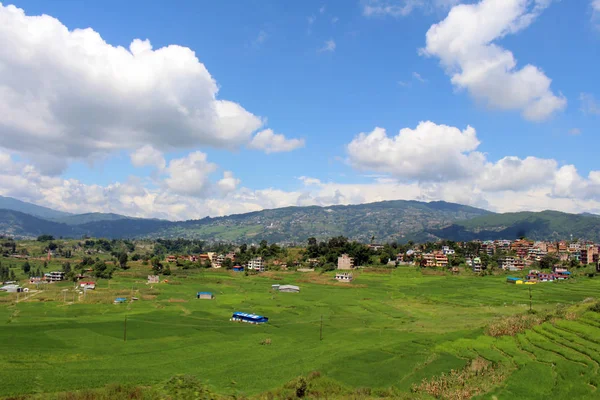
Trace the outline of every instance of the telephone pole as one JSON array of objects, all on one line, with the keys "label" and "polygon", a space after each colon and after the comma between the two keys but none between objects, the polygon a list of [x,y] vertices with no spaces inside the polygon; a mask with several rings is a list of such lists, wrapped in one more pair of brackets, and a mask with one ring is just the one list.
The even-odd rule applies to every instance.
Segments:
[{"label": "telephone pole", "polygon": [[127,337],[127,316],[125,316],[124,325],[124,340],[126,343]]},{"label": "telephone pole", "polygon": [[531,313],[532,309],[532,298],[531,289],[531,285],[529,285],[529,310]]},{"label": "telephone pole", "polygon": [[321,314],[320,325],[320,341],[324,340],[323,339],[323,317]]}]

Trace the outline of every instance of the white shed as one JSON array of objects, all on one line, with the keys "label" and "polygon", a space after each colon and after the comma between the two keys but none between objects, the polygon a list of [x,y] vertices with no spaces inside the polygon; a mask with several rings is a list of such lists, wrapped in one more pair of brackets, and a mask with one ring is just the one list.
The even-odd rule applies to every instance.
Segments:
[{"label": "white shed", "polygon": [[300,289],[298,286],[290,285],[282,285],[280,286],[279,287],[279,292],[291,292],[296,293],[300,291]]}]

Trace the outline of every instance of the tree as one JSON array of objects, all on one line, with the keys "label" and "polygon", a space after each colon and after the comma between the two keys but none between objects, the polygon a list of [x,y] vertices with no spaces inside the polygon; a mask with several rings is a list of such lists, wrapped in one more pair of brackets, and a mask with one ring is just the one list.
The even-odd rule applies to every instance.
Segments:
[{"label": "tree", "polygon": [[580,261],[575,258],[571,258],[569,261],[569,267],[572,268],[578,268],[580,265]]},{"label": "tree", "polygon": [[171,275],[171,270],[169,265],[167,265],[163,270],[163,275]]},{"label": "tree", "polygon": [[127,269],[128,256],[126,252],[122,252],[119,256],[119,257],[118,261],[121,268],[123,269]]},{"label": "tree", "polygon": [[108,267],[104,261],[99,261],[95,263],[93,267],[94,275],[99,278],[107,279],[111,279],[112,277],[113,269]]},{"label": "tree", "polygon": [[65,262],[62,267],[63,271],[65,274],[69,274],[72,271],[70,262]]},{"label": "tree", "polygon": [[163,266],[159,258],[155,256],[151,260],[152,269],[153,269],[155,273],[160,274],[163,270]]},{"label": "tree", "polygon": [[46,234],[38,236],[37,241],[41,242],[50,241],[54,240],[54,237],[51,235]]},{"label": "tree", "polygon": [[25,274],[29,274],[31,270],[31,266],[27,260],[22,266],[22,269]]},{"label": "tree", "polygon": [[248,248],[247,243],[246,245],[245,243],[240,246],[240,253],[242,254],[246,253],[246,252]]},{"label": "tree", "polygon": [[228,270],[231,270],[233,267],[233,263],[231,259],[229,258],[225,258],[222,264],[222,267]]},{"label": "tree", "polygon": [[550,269],[552,268],[558,263],[559,259],[555,256],[551,254],[546,254],[540,261],[540,268],[543,269]]},{"label": "tree", "polygon": [[10,272],[10,280],[15,281],[16,281],[16,275],[14,271],[14,270],[11,269]]}]

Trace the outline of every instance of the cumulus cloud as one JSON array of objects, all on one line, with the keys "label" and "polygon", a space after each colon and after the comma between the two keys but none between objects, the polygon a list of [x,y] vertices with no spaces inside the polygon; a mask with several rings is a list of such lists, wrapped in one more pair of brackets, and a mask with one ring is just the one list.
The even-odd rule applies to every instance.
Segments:
[{"label": "cumulus cloud", "polygon": [[[565,165],[555,170],[551,177],[541,176],[533,177],[532,172],[528,170],[529,182],[540,181],[528,187],[523,179],[513,178],[519,184],[490,187],[481,184],[481,177],[451,181],[406,181],[375,178],[371,183],[351,183],[321,182],[315,178],[302,177],[307,185],[300,190],[286,191],[273,188],[250,189],[238,186],[240,182],[228,171],[224,172],[223,177],[213,185],[206,183],[200,184],[199,192],[188,187],[176,192],[166,184],[147,186],[147,180],[131,177],[124,182],[115,182],[108,185],[89,185],[76,180],[43,175],[33,166],[14,159],[0,151],[0,194],[71,212],[111,212],[138,217],[147,217],[180,220],[225,215],[289,206],[354,204],[397,199],[426,201],[443,200],[476,206],[502,212],[511,211],[555,209],[570,212],[600,212],[600,171],[591,171],[586,178],[581,176],[573,165]],[[193,153],[175,163],[171,162],[169,166],[185,166],[194,170],[188,177],[191,186],[197,181],[206,182],[204,175],[214,170],[201,154]],[[526,161],[526,158],[506,168],[517,173],[529,162],[532,168],[538,168],[537,162],[551,164],[553,160]],[[509,174],[497,172],[497,176],[488,173],[489,179],[509,180]],[[174,186],[185,184],[183,179]],[[211,196],[203,195],[210,192]]]},{"label": "cumulus cloud", "polygon": [[565,108],[567,102],[564,96],[554,94],[550,88],[551,80],[537,67],[529,64],[519,69],[513,53],[503,48],[494,42],[510,34],[515,34],[530,25],[553,0],[483,0],[476,4],[464,4],[453,7],[444,21],[430,27],[426,35],[426,47],[422,50],[422,54],[439,58],[455,86],[461,89],[466,89],[474,98],[483,102],[492,108],[507,110],[519,110],[526,119],[534,121],[546,120],[554,113]]},{"label": "cumulus cloud", "polygon": [[430,12],[436,9],[446,9],[461,2],[461,0],[363,0],[362,3],[363,7],[362,10],[364,16],[371,17],[379,17],[384,16],[401,17],[409,15],[412,12],[417,9],[422,9],[428,12]]},{"label": "cumulus cloud", "polygon": [[229,193],[234,192],[242,180],[235,178],[233,172],[229,171],[225,171],[222,179],[217,182],[217,185],[221,193],[225,195]]},{"label": "cumulus cloud", "polygon": [[169,190],[177,194],[201,197],[208,195],[210,186],[209,175],[216,171],[218,167],[215,163],[208,162],[206,153],[196,151],[183,158],[171,160],[166,170],[168,176],[164,181]]},{"label": "cumulus cloud", "polygon": [[454,180],[472,176],[483,164],[484,158],[481,153],[474,151],[479,145],[475,129],[468,127],[464,130],[427,121],[421,123],[414,129],[404,128],[395,137],[389,137],[383,128],[375,128],[371,133],[361,133],[348,144],[347,148],[350,164],[360,170],[366,170],[390,173],[400,178],[430,181]]},{"label": "cumulus cloud", "polygon": [[164,169],[166,165],[166,162],[161,152],[150,145],[145,145],[130,154],[131,163],[136,167],[144,167],[149,166],[154,167],[160,170]]},{"label": "cumulus cloud", "polygon": [[[415,129],[405,128],[396,136],[390,138],[382,128],[375,128],[370,134],[361,133],[347,145],[348,160],[353,167],[362,171],[373,171],[391,174],[399,185],[413,184],[418,186],[421,194],[427,198],[438,198],[470,204],[474,200],[460,199],[460,193],[464,193],[467,197],[480,198],[479,204],[486,204],[491,198],[501,196],[506,197],[508,192],[520,193],[544,191],[544,196],[555,199],[564,198],[600,201],[600,172],[591,172],[587,178],[581,177],[573,165],[560,166],[556,160],[533,157],[520,158],[513,156],[507,156],[495,162],[487,160],[487,156],[477,151],[480,142],[473,127],[468,127],[462,131],[457,128],[428,122],[420,123]],[[394,184],[394,179],[386,178],[382,183]]]},{"label": "cumulus cloud", "polygon": [[286,152],[292,151],[296,149],[304,147],[305,143],[303,139],[287,139],[284,135],[275,133],[270,128],[257,133],[247,147],[254,149],[262,150],[267,153]]},{"label": "cumulus cloud", "polygon": [[28,156],[47,172],[56,173],[66,166],[69,160],[87,158],[96,154],[106,154],[121,149],[136,150],[147,144],[163,150],[192,148],[202,145],[224,148],[237,148],[248,143],[265,121],[234,102],[218,98],[218,84],[191,49],[174,44],[154,50],[149,40],[134,39],[128,48],[109,44],[91,28],[70,30],[58,20],[48,15],[29,16],[21,9],[0,4],[0,131],[0,147]]},{"label": "cumulus cloud", "polygon": [[500,191],[511,190],[515,191],[526,190],[537,186],[546,184],[554,179],[557,168],[557,161],[550,159],[542,159],[534,157],[527,157],[524,159],[512,156],[507,156],[495,163],[487,163],[477,180],[478,186],[485,191]]}]

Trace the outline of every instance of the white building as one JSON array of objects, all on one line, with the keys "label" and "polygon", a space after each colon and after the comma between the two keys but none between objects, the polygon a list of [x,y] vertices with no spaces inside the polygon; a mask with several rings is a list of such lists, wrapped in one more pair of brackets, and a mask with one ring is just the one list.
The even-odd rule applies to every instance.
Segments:
[{"label": "white building", "polygon": [[54,272],[45,273],[44,276],[46,281],[51,282],[56,282],[64,280],[65,274],[64,272],[60,271],[52,271]]},{"label": "white building", "polygon": [[248,268],[249,270],[253,270],[261,272],[265,272],[265,265],[264,261],[262,257],[256,257],[248,262]]},{"label": "white building", "polygon": [[443,246],[442,249],[443,254],[447,256],[450,255],[455,255],[455,250],[450,248],[449,246]]}]

